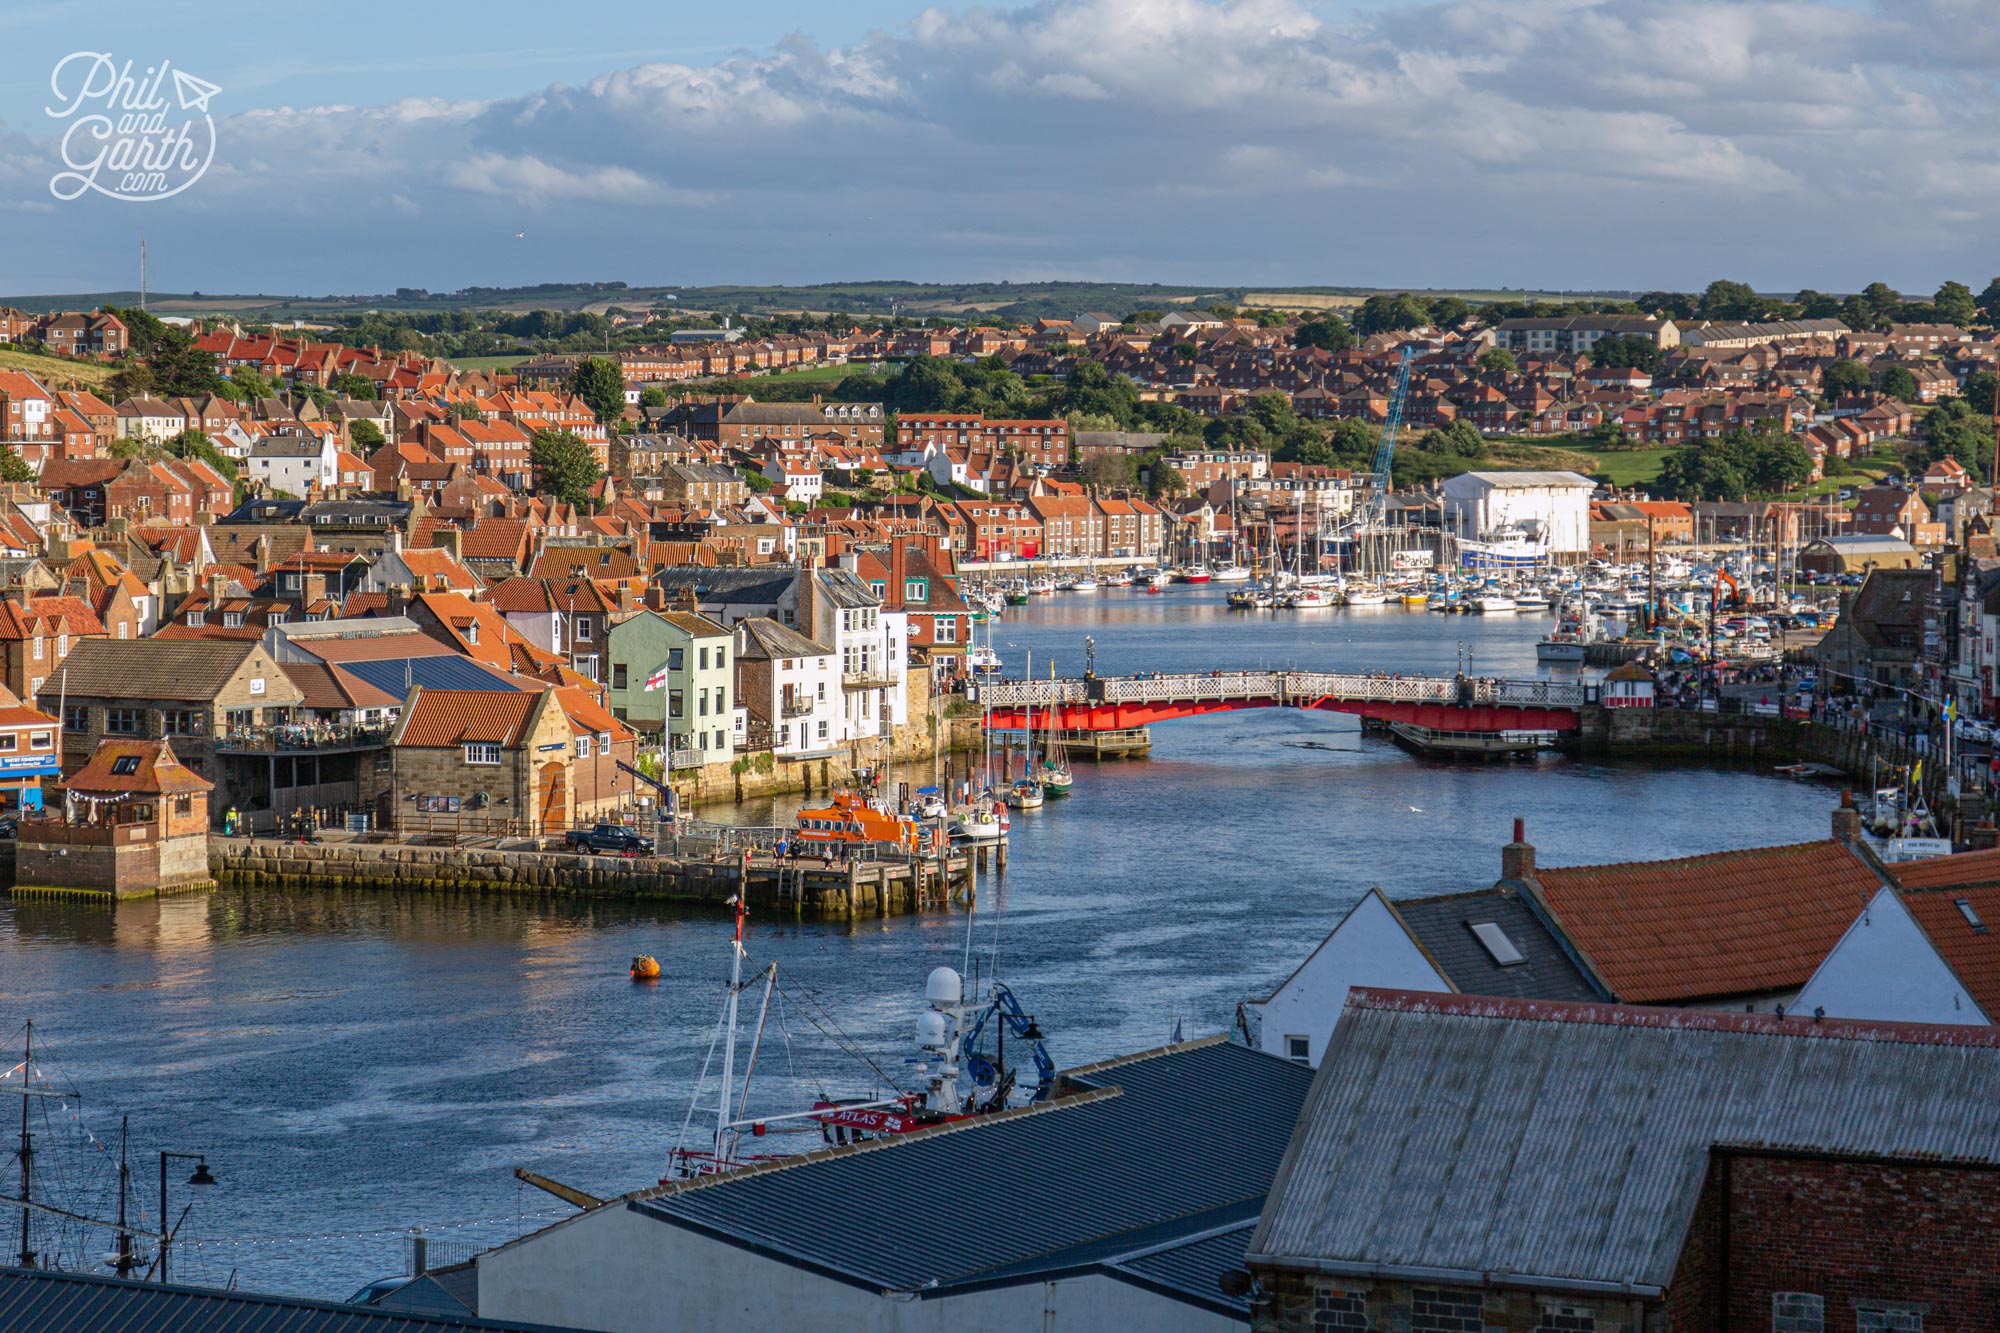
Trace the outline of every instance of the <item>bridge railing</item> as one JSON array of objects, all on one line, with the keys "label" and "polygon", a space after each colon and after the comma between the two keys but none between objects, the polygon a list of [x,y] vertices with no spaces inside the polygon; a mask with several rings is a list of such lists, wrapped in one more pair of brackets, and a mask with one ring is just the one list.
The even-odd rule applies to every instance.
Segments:
[{"label": "bridge railing", "polygon": [[[1586,687],[1574,682],[1395,675],[1376,673],[1239,670],[1204,673],[1181,673],[1099,679],[1097,700],[1107,704],[1128,704],[1273,699],[1287,704],[1327,698],[1361,702],[1472,704],[1532,707],[1575,708],[1589,701]],[[1091,703],[1085,681],[994,681],[980,685],[983,700],[995,708],[1043,708]]]}]

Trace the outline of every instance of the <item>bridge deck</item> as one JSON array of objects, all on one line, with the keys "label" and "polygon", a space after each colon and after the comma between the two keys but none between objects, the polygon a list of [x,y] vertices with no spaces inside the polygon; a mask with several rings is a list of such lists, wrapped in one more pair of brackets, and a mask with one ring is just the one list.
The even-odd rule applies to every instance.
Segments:
[{"label": "bridge deck", "polygon": [[1452,731],[1577,730],[1580,708],[1594,700],[1594,689],[1579,683],[1542,680],[1295,671],[1240,670],[1098,678],[987,682],[978,687],[994,728],[1024,727],[1031,711],[1039,716],[1053,710],[1056,726],[1078,730],[1099,730],[1146,725],[1175,718],[1250,707],[1292,707],[1336,711]]}]

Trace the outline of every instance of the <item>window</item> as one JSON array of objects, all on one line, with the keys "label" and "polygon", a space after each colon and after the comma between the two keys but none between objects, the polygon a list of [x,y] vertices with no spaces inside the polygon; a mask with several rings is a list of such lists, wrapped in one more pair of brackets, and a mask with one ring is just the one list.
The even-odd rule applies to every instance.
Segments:
[{"label": "window", "polygon": [[112,766],[112,772],[117,775],[131,775],[137,773],[140,765],[140,755],[124,755],[116,758]]},{"label": "window", "polygon": [[726,712],[725,699],[726,687],[717,686],[715,690],[715,711],[719,714]]},{"label": "window", "polygon": [[581,642],[593,641],[593,623],[589,617],[577,617],[575,621],[574,639]]},{"label": "window", "polygon": [[205,612],[195,611],[187,613],[186,624],[190,627],[204,627],[206,622]]},{"label": "window", "polygon": [[1284,1037],[1284,1050],[1285,1058],[1300,1063],[1308,1063],[1310,1056],[1310,1038],[1303,1035],[1289,1034]]},{"label": "window", "polygon": [[592,753],[592,738],[587,735],[575,737],[575,754],[577,758],[589,758]]},{"label": "window", "polygon": [[1924,1306],[1918,1303],[1893,1301],[1857,1301],[1855,1305],[1856,1333],[1922,1333],[1924,1321]]},{"label": "window", "polygon": [[669,717],[673,719],[681,719],[684,715],[684,694],[682,690],[675,689],[669,691]]},{"label": "window", "polygon": [[1824,1299],[1820,1294],[1776,1291],[1772,1295],[1772,1309],[1771,1326],[1772,1333],[1824,1333]]},{"label": "window", "polygon": [[709,691],[706,687],[699,691],[698,698],[698,715],[706,717],[709,713]]},{"label": "window", "polygon": [[1975,932],[1986,933],[1987,928],[1982,919],[1969,899],[1961,898],[1954,900],[1954,904],[1969,925]]},{"label": "window", "polygon": [[718,646],[715,650],[714,664],[717,670],[727,670],[727,652],[726,648]]},{"label": "window", "polygon": [[239,612],[223,612],[223,627],[241,627],[243,623],[243,614]]},{"label": "window", "polygon": [[927,600],[927,581],[920,579],[906,580],[904,595],[906,601],[922,603]]},{"label": "window", "polygon": [[1526,960],[1502,928],[1495,922],[1468,922],[1468,927],[1498,967],[1509,967],[1523,964]]},{"label": "window", "polygon": [[709,668],[709,649],[705,646],[698,648],[698,669],[705,671]]},{"label": "window", "polygon": [[726,745],[725,734],[723,730],[717,729],[714,734],[715,735],[714,748],[719,750],[727,748]]},{"label": "window", "polygon": [[117,626],[117,637],[122,640],[127,639],[129,627],[128,623],[121,621]]},{"label": "window", "polygon": [[19,737],[17,733],[7,732],[9,733],[0,733],[0,753],[16,751],[19,747]]},{"label": "window", "polygon": [[667,664],[670,671],[679,672],[684,669],[684,649],[676,647],[668,649],[668,659]]},{"label": "window", "polygon": [[709,733],[705,730],[697,732],[697,741],[699,749],[706,751],[708,748]]},{"label": "window", "polygon": [[466,743],[464,747],[464,760],[467,764],[480,765],[499,765],[502,761],[502,748],[499,744],[485,743]]},{"label": "window", "polygon": [[48,731],[32,733],[30,740],[31,749],[39,750],[53,749],[53,733]]},{"label": "window", "polygon": [[109,733],[135,735],[140,734],[142,727],[142,710],[135,708],[107,708],[105,730]]},{"label": "window", "polygon": [[934,641],[941,644],[955,644],[957,640],[957,621],[955,616],[941,616],[934,618]]},{"label": "window", "polygon": [[620,663],[614,663],[612,669],[612,688],[622,690],[628,688],[628,664]]},{"label": "window", "polygon": [[86,706],[78,705],[64,707],[63,722],[64,730],[83,732],[88,730],[88,710]]},{"label": "window", "polygon": [[32,640],[33,650],[33,659],[39,661],[44,659],[44,639],[38,636]]},{"label": "window", "polygon": [[824,741],[828,739],[829,731],[829,723],[823,720],[817,723],[817,735],[819,740]]}]

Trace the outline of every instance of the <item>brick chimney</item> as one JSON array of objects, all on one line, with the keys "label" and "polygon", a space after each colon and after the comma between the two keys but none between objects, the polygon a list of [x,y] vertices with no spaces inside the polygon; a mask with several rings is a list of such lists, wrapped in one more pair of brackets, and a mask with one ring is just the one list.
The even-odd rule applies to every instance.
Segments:
[{"label": "brick chimney", "polygon": [[1858,841],[1863,827],[1861,813],[1853,804],[1853,794],[1851,790],[1842,790],[1839,806],[1832,813],[1832,838],[1851,845]]},{"label": "brick chimney", "polygon": [[890,606],[902,606],[904,599],[904,592],[906,585],[907,539],[900,535],[894,535],[890,543],[889,579],[883,604]]},{"label": "brick chimney", "polygon": [[657,583],[650,583],[647,588],[643,600],[646,607],[656,611],[663,611],[669,608],[665,589]]},{"label": "brick chimney", "polygon": [[211,613],[219,611],[227,581],[224,575],[218,573],[209,575],[207,579],[208,608]]},{"label": "brick chimney", "polygon": [[443,549],[455,560],[463,560],[462,550],[463,530],[455,525],[437,527],[432,533],[433,548]]},{"label": "brick chimney", "polygon": [[301,577],[299,600],[301,606],[310,606],[325,599],[327,595],[327,576],[323,573],[315,572],[305,574]]},{"label": "brick chimney", "polygon": [[409,585],[398,583],[389,587],[385,594],[385,614],[389,616],[402,616],[407,612],[411,593]]},{"label": "brick chimney", "polygon": [[1514,820],[1513,840],[1502,848],[1501,879],[1506,880],[1529,880],[1535,876],[1535,847],[1525,841],[1525,820],[1518,817]]}]

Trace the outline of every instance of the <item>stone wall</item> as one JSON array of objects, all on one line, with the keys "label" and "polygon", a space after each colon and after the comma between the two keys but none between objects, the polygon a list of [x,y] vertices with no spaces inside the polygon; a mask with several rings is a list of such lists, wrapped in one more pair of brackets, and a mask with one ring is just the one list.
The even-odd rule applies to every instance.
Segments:
[{"label": "stone wall", "polygon": [[1267,1321],[1253,1324],[1287,1333],[1499,1333],[1657,1333],[1668,1326],[1664,1305],[1612,1296],[1343,1278],[1266,1270],[1258,1275],[1272,1299]]}]

